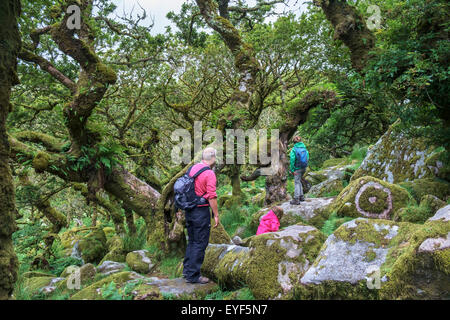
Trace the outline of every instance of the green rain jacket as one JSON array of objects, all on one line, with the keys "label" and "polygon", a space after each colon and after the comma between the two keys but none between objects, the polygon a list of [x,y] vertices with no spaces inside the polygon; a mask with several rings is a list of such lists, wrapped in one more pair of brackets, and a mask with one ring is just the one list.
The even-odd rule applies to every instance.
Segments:
[{"label": "green rain jacket", "polygon": [[299,168],[295,167],[295,163],[296,157],[294,148],[302,148],[306,149],[307,153],[307,158],[309,161],[309,153],[306,148],[306,147],[303,142],[300,142],[296,143],[290,153],[290,167],[291,173],[302,168]]}]

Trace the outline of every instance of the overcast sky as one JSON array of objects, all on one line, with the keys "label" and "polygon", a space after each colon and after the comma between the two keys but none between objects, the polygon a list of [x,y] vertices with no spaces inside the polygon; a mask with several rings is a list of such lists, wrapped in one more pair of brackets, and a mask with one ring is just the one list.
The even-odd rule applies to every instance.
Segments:
[{"label": "overcast sky", "polygon": [[[152,32],[153,34],[162,33],[165,31],[165,26],[169,25],[170,21],[166,18],[166,14],[170,11],[179,12],[181,8],[182,3],[187,0],[112,0],[117,6],[116,14],[120,15],[124,10],[129,13],[135,6],[134,12],[136,13],[140,11],[139,5],[146,10],[148,17],[144,24],[148,26],[151,22],[150,17],[154,19],[155,24]],[[300,4],[307,0],[289,0],[290,7],[288,8],[283,5],[279,5],[275,8],[277,12],[283,12],[283,10],[289,10],[296,13],[304,10],[305,6]],[[250,6],[255,3],[255,0],[247,0],[247,2]],[[270,20],[276,19],[274,17]]]}]

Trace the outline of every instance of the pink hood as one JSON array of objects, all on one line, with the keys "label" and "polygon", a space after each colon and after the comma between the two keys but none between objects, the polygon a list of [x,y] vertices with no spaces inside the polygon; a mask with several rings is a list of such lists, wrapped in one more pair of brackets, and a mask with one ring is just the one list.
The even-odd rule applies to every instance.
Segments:
[{"label": "pink hood", "polygon": [[271,209],[268,213],[261,218],[259,226],[256,235],[257,235],[269,232],[275,232],[279,230],[280,225],[279,221],[277,217]]}]

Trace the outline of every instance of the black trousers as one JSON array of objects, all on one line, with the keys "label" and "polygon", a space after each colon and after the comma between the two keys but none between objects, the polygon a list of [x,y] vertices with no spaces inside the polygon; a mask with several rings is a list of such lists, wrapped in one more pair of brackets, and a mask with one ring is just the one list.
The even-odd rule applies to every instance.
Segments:
[{"label": "black trousers", "polygon": [[205,252],[209,242],[211,223],[211,215],[209,206],[205,206],[203,207],[197,207],[191,210],[186,210],[185,214],[186,220],[186,226],[188,234],[188,242],[183,263],[183,273],[188,281],[196,282],[199,279],[201,266],[204,260]]}]

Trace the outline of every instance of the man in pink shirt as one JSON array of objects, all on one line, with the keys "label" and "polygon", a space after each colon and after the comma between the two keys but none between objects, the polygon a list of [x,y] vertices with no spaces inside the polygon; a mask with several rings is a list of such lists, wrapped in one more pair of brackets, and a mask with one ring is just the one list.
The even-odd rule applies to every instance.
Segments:
[{"label": "man in pink shirt", "polygon": [[[216,177],[213,170],[204,170],[195,180],[195,193],[199,196],[203,197],[204,201],[193,209],[185,211],[186,221],[186,226],[188,233],[188,242],[186,250],[185,257],[183,264],[183,274],[187,282],[194,283],[208,283],[209,279],[200,275],[200,271],[204,258],[206,247],[208,246],[211,224],[211,216],[210,207],[214,215],[215,225],[214,227],[218,227],[219,221],[216,188]],[[202,155],[202,161],[191,167],[189,174],[191,177],[201,169],[205,167],[213,168],[216,161],[216,150],[212,148],[204,148]]]}]

